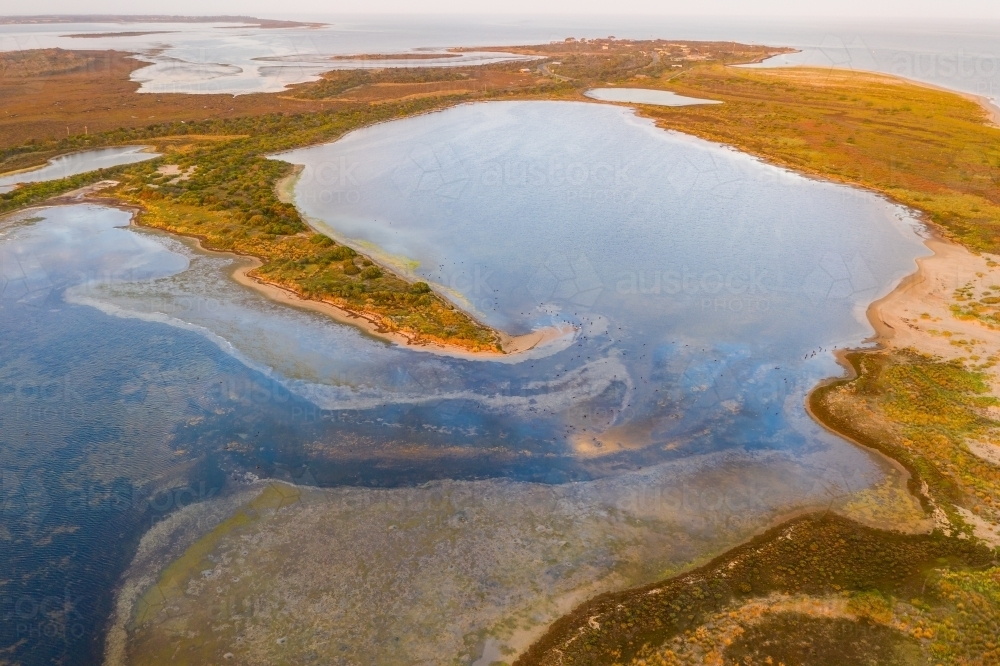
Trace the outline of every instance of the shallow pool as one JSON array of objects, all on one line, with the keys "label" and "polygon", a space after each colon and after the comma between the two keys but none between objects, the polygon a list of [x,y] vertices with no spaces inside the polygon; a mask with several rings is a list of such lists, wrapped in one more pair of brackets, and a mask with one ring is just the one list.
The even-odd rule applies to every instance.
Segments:
[{"label": "shallow pool", "polygon": [[10,192],[19,184],[50,181],[105,168],[144,161],[156,158],[160,155],[151,151],[146,146],[123,146],[89,150],[60,156],[49,160],[48,164],[39,168],[12,173],[0,176],[0,193]]},{"label": "shallow pool", "polygon": [[722,104],[720,101],[702,99],[683,96],[669,91],[638,88],[597,88],[588,90],[584,94],[588,97],[601,101],[632,103],[675,107],[708,104]]}]

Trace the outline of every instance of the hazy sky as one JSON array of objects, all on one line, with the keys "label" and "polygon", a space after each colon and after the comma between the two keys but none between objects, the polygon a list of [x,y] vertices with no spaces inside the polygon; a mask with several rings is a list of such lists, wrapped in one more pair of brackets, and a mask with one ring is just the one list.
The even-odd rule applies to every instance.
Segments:
[{"label": "hazy sky", "polygon": [[494,3],[472,2],[468,0],[422,0],[418,2],[403,0],[259,0],[175,0],[165,3],[160,0],[89,0],[85,3],[75,0],[34,0],[28,3],[5,2],[0,8],[0,14],[69,13],[146,13],[203,14],[216,13],[274,15],[276,7],[287,14],[380,13],[389,12],[471,14],[497,13],[510,14],[579,14],[740,15],[797,17],[833,16],[838,17],[890,17],[901,20],[926,18],[957,19],[1000,19],[1000,1],[996,0],[583,0],[504,0]]}]

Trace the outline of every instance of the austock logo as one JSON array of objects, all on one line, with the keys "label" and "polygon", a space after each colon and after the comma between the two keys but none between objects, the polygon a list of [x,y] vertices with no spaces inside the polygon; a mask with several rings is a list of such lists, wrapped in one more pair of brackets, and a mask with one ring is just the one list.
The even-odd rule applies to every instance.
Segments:
[{"label": "austock logo", "polygon": [[596,302],[605,286],[586,255],[582,254],[574,260],[560,254],[553,254],[548,257],[531,278],[527,287],[531,295],[542,300],[560,301],[576,305],[591,307]]},{"label": "austock logo", "polygon": [[41,474],[38,470],[22,472],[0,469],[0,517],[4,523],[11,524],[17,523],[24,527],[36,527],[44,521],[52,507],[52,501],[41,478]]},{"label": "austock logo", "polygon": [[450,145],[446,144],[428,145],[420,145],[413,148],[407,158],[397,166],[392,175],[392,180],[403,195],[408,197],[419,192],[432,193],[444,199],[455,200],[459,198],[471,179],[467,170]]},{"label": "austock logo", "polygon": [[35,300],[44,299],[53,287],[52,281],[36,255],[30,252],[17,251],[7,247],[0,247],[0,300]]},{"label": "austock logo", "polygon": [[864,258],[858,252],[846,260],[840,254],[826,252],[820,260],[816,268],[807,276],[802,284],[802,290],[815,305],[825,299],[840,300],[850,299],[858,294],[876,289],[878,283]]},{"label": "austock logo", "polygon": [[82,640],[87,634],[87,625],[78,609],[83,605],[81,598],[73,596],[68,589],[62,596],[52,595],[43,596],[29,595],[11,596],[0,594],[0,621],[6,630],[13,632],[20,641],[28,641],[42,639],[68,641]]}]

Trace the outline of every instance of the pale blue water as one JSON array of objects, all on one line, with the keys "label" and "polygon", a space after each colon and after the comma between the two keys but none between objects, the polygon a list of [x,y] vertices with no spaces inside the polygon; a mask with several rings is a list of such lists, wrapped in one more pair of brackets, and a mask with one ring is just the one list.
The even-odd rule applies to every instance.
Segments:
[{"label": "pale blue water", "polygon": [[145,146],[126,146],[97,149],[64,155],[49,160],[48,164],[38,169],[0,176],[0,193],[10,192],[19,184],[54,180],[104,168],[134,163],[156,158],[160,154],[149,152]]},{"label": "pale blue water", "polygon": [[664,106],[685,106],[707,104],[717,104],[721,102],[684,96],[667,91],[638,88],[598,88],[585,91],[585,96],[600,101],[646,104]]},{"label": "pale blue water", "polygon": [[857,310],[913,268],[913,257],[926,252],[901,211],[872,195],[800,177],[725,148],[655,127],[626,109],[578,103],[511,102],[472,105],[354,132],[336,143],[283,154],[279,158],[306,166],[296,190],[296,205],[325,230],[396,263],[420,262],[413,275],[433,282],[497,326],[519,332],[562,319],[573,321],[584,313],[600,313],[614,329],[654,331],[663,339],[686,337],[747,341],[768,330],[760,345],[797,344],[808,350],[854,341],[868,331]]}]

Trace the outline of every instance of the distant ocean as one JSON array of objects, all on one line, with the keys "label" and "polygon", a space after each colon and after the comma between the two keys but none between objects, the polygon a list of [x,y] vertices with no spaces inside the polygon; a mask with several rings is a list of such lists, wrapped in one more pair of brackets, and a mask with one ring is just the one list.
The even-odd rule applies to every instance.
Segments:
[{"label": "distant ocean", "polygon": [[[345,64],[322,62],[323,56],[368,53],[389,53],[460,46],[494,46],[543,43],[574,37],[652,38],[727,41],[795,47],[802,52],[778,58],[774,64],[829,66],[885,72],[991,98],[1000,97],[1000,22],[919,22],[783,21],[733,18],[649,17],[530,17],[358,16],[311,15],[286,17],[329,24],[322,28],[264,29],[207,24],[81,24],[0,26],[0,50],[58,47],[70,49],[119,49],[140,52],[152,65],[133,74],[147,92],[227,92],[235,94],[281,90],[285,85],[313,79],[321,72]],[[157,32],[138,36],[78,39],[66,35],[90,32],[122,32]],[[419,67],[427,62],[411,61],[402,64]]]}]

